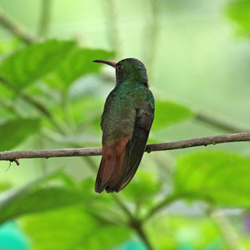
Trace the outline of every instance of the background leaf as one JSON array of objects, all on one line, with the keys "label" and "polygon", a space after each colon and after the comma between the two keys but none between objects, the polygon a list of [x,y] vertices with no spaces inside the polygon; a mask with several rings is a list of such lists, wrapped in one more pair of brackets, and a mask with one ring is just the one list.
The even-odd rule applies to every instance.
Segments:
[{"label": "background leaf", "polygon": [[5,221],[28,213],[30,214],[40,212],[71,205],[80,203],[84,197],[83,193],[75,189],[66,188],[62,187],[49,187],[45,188],[41,188],[36,190],[31,190],[25,193],[20,197],[14,200],[16,202],[4,203],[8,205],[1,205],[0,210],[1,211],[0,220],[1,223]]},{"label": "background leaf", "polygon": [[229,18],[237,25],[237,33],[242,36],[242,35],[245,36],[250,37],[250,1],[248,0],[238,0],[236,1],[230,1],[227,6],[226,13]]},{"label": "background leaf", "polygon": [[180,104],[174,102],[168,101],[157,101],[156,99],[155,108],[155,119],[153,123],[152,129],[161,129],[174,123],[180,122],[181,121],[192,118],[194,114],[191,110],[184,106]]},{"label": "background leaf", "polygon": [[114,56],[114,52],[108,52],[104,50],[95,49],[87,49],[75,48],[73,52],[70,55],[52,75],[49,76],[46,80],[50,86],[60,89],[66,89],[76,80],[80,77],[87,74],[92,73],[98,73],[102,65],[97,63],[91,62],[97,58],[101,58],[103,60],[107,60]]},{"label": "background leaf", "polygon": [[145,172],[139,171],[135,176],[129,185],[122,192],[127,199],[137,204],[143,202],[151,203],[160,191],[162,185],[157,178],[154,172]]},{"label": "background leaf", "polygon": [[37,43],[19,50],[15,52],[0,63],[0,76],[7,80],[15,90],[20,90],[46,74],[51,71],[55,69],[68,55],[75,46],[75,43],[71,41],[65,41],[49,40],[43,43]]},{"label": "background leaf", "polygon": [[0,151],[4,151],[12,149],[24,140],[31,135],[38,133],[40,129],[40,119],[17,119],[15,120],[11,120],[4,123],[0,125],[0,136],[1,140],[0,147]]},{"label": "background leaf", "polygon": [[208,200],[214,202],[218,205],[228,207],[246,207],[250,208],[250,201],[249,196],[250,184],[249,180],[250,172],[250,162],[248,159],[233,153],[229,153],[221,151],[206,151],[202,152],[199,152],[188,154],[179,158],[177,162],[177,167],[175,177],[175,192],[185,194],[192,198]]},{"label": "background leaf", "polygon": [[[83,210],[80,206],[75,206],[70,208],[57,210],[40,214],[30,216],[23,219],[23,230],[33,239],[32,244],[32,249],[37,250],[54,249],[52,250],[73,249],[81,250],[88,249],[93,249],[97,250],[108,249],[115,245],[120,244],[130,236],[129,230],[126,228],[122,228],[117,226],[100,224]],[[48,227],[50,232],[48,235]]]},{"label": "background leaf", "polygon": [[208,218],[202,218],[198,216],[194,219],[186,216],[181,216],[171,215],[167,217],[161,215],[157,217],[158,218],[150,222],[150,227],[147,227],[149,235],[151,235],[152,243],[156,249],[164,250],[169,249],[198,250],[196,249],[207,250],[223,250],[226,248],[222,248],[223,241],[220,237],[220,233],[218,229],[214,223]]}]

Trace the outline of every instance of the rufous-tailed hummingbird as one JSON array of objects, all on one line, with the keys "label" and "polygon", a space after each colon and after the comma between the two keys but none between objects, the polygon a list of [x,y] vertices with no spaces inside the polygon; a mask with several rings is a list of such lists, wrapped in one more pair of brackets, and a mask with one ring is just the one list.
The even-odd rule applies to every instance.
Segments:
[{"label": "rufous-tailed hummingbird", "polygon": [[107,98],[101,120],[101,127],[103,132],[102,143],[102,157],[95,185],[95,191],[100,193],[106,189],[107,192],[118,192],[124,188],[131,181],[137,170],[143,155],[146,145],[150,129],[154,119],[154,98],[149,88],[148,80],[146,70],[144,64],[138,60],[133,58],[127,58],[116,63],[102,60],[95,60],[94,62],[107,64],[115,68],[116,72],[116,85]]}]

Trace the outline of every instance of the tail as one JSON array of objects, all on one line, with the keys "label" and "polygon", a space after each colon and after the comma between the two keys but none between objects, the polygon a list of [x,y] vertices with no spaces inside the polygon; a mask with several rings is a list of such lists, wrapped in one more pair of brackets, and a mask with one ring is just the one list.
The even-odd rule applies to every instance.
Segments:
[{"label": "tail", "polygon": [[122,140],[109,142],[108,145],[103,145],[102,149],[103,151],[103,155],[98,172],[95,185],[95,192],[100,193],[106,189],[107,192],[119,192],[122,188],[124,182],[128,171],[129,160],[130,156],[130,144],[131,136],[127,136],[122,138]]},{"label": "tail", "polygon": [[137,111],[136,119],[134,127],[133,135],[124,137],[118,141],[113,140],[103,145],[103,155],[99,169],[96,181],[95,187],[95,191],[99,193],[103,192],[106,189],[107,192],[118,192],[127,186],[130,181],[131,181],[137,170],[141,161],[146,146],[149,133],[154,117],[154,110],[152,109],[150,114],[146,113],[142,110]]}]

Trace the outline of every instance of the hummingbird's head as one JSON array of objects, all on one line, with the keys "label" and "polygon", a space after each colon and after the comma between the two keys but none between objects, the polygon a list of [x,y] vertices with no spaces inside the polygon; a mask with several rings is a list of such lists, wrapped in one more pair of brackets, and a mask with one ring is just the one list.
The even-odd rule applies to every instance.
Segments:
[{"label": "hummingbird's head", "polygon": [[115,68],[116,70],[116,84],[118,85],[124,82],[125,81],[134,80],[140,82],[146,86],[147,88],[149,87],[148,83],[148,79],[145,66],[142,62],[134,58],[127,58],[122,60],[117,63],[112,62],[103,60],[96,60],[92,62],[104,63],[109,65]]}]

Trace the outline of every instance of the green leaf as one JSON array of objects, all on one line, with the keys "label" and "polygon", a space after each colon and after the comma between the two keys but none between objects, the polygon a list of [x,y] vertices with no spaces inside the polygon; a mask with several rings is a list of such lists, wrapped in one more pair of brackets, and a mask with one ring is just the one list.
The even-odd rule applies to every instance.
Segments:
[{"label": "green leaf", "polygon": [[1,56],[3,54],[9,53],[14,50],[17,46],[21,44],[20,40],[16,38],[12,38],[14,39],[8,40],[6,41],[5,39],[1,40],[0,41],[0,52]]},{"label": "green leaf", "polygon": [[0,184],[0,192],[6,191],[7,190],[11,188],[12,187],[11,183],[10,183],[6,181],[1,181]]},{"label": "green leaf", "polygon": [[11,85],[14,90],[20,90],[37,80],[49,72],[54,70],[68,55],[75,46],[75,43],[70,41],[65,41],[49,40],[43,43],[37,43],[19,50],[1,62],[0,67],[0,76],[4,78]]},{"label": "green leaf", "polygon": [[[28,216],[22,220],[23,229],[29,236],[32,240],[32,249],[37,250],[54,249],[52,250],[76,249],[80,249],[77,246],[77,242],[80,246],[80,243],[84,244],[85,240],[82,239],[86,239],[90,237],[96,227],[96,222],[90,217],[84,214],[82,210],[78,207],[72,207],[70,208],[57,210],[34,215]],[[89,236],[82,234],[85,232],[90,232]]]},{"label": "green leaf", "polygon": [[192,118],[194,114],[191,110],[184,106],[180,104],[174,102],[166,101],[156,101],[155,106],[155,120],[154,120],[152,128],[155,129],[161,129],[174,123],[180,122],[186,119],[188,119]]},{"label": "green leaf", "polygon": [[[109,194],[105,192],[98,194],[94,191],[94,185],[95,181],[96,180],[91,177],[89,178],[84,179],[84,180],[81,184],[81,189],[83,193],[84,191],[85,199],[86,203],[90,205],[88,207],[87,205],[84,209],[93,215],[95,214],[98,216],[106,217],[107,218],[114,221],[114,219],[120,211],[119,210],[116,205],[117,205],[114,200],[114,194]],[[119,213],[120,218],[122,217]],[[102,211],[101,213],[100,215],[100,211]]]},{"label": "green leaf", "polygon": [[89,124],[93,123],[97,121],[97,129],[100,130],[100,127],[101,115],[103,111],[104,100],[101,100],[101,99],[94,96],[85,96],[85,97],[75,101],[72,104],[73,109],[72,110],[73,115],[75,120],[79,123],[83,122],[83,124],[87,123]]},{"label": "green leaf", "polygon": [[108,52],[104,50],[97,50],[76,48],[65,61],[61,65],[54,73],[48,76],[46,80],[48,84],[52,87],[60,89],[66,89],[76,80],[82,76],[91,73],[98,73],[102,65],[97,63],[93,63],[92,61],[100,57],[103,60],[107,60],[114,56],[114,52]]},{"label": "green leaf", "polygon": [[45,174],[38,178],[30,182],[24,186],[16,190],[9,190],[1,194],[0,199],[0,223],[1,223],[9,219],[14,217],[21,213],[17,212],[19,211],[14,211],[14,215],[11,211],[8,211],[10,207],[10,210],[17,205],[14,204],[19,200],[26,196],[32,189],[46,180],[58,173],[58,169],[57,171],[50,172]]},{"label": "green leaf", "polygon": [[250,201],[249,196],[250,184],[249,180],[250,172],[250,162],[248,159],[236,154],[219,151],[207,151],[203,152],[199,152],[188,154],[179,158],[177,163],[177,167],[175,177],[175,191],[178,193],[182,193],[194,199],[202,199],[216,203],[218,205],[232,207],[246,207],[250,208]]},{"label": "green leaf", "polygon": [[40,128],[40,120],[38,119],[19,119],[15,120],[11,120],[4,123],[0,125],[0,139],[1,137],[0,151],[4,151],[9,150],[13,148],[19,144],[29,136],[39,132]]},{"label": "green leaf", "polygon": [[129,184],[122,192],[128,200],[132,201],[135,203],[148,202],[153,200],[160,191],[161,189],[162,183],[160,183],[156,176],[156,174],[152,172],[143,172],[141,171],[137,173],[133,179]]},{"label": "green leaf", "polygon": [[227,249],[222,247],[223,245],[223,241],[219,230],[213,222],[207,217],[204,218],[200,216],[195,217],[193,216],[176,216],[172,214],[165,216],[162,214],[157,216],[157,215],[148,222],[146,229],[151,241],[153,246],[157,249],[165,250],[168,249],[188,249],[192,250],[197,249],[203,250],[207,249],[216,249],[218,250]]},{"label": "green leaf", "polygon": [[[127,240],[130,235],[129,229],[100,223],[89,215],[79,206],[75,206],[48,212],[47,213],[32,215],[22,219],[23,230],[27,233],[32,240],[32,249],[37,250],[45,250],[49,249],[58,250],[75,249],[79,250],[92,249],[98,250],[109,249]],[[88,207],[88,204],[84,205]]]},{"label": "green leaf", "polygon": [[83,191],[77,188],[67,187],[62,187],[58,186],[54,187],[45,187],[39,188],[38,186],[46,182],[55,180],[55,178],[62,180],[64,183],[66,174],[64,174],[60,169],[45,174],[22,187],[16,190],[8,190],[0,195],[0,224],[6,221],[23,215],[28,214],[46,211],[73,205],[74,204],[78,204],[86,201],[85,195]]},{"label": "green leaf", "polygon": [[13,93],[8,87],[1,84],[1,78],[0,80],[0,98],[3,99],[3,98],[11,100],[12,97],[12,100],[14,95]]},{"label": "green leaf", "polygon": [[45,188],[41,188],[36,190],[30,191],[20,197],[16,198],[13,203],[9,203],[8,206],[1,206],[0,209],[1,212],[0,219],[1,222],[17,217],[21,215],[40,212],[58,208],[71,205],[82,202],[84,194],[76,189],[65,188],[61,187],[49,187]]},{"label": "green leaf", "polygon": [[227,6],[226,11],[227,16],[237,25],[237,34],[245,36],[250,37],[250,1],[248,0],[237,0],[235,1],[230,1]]}]

